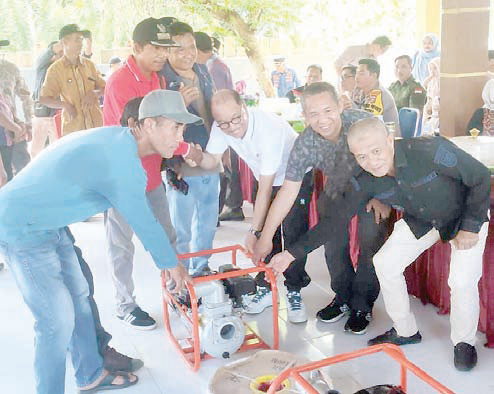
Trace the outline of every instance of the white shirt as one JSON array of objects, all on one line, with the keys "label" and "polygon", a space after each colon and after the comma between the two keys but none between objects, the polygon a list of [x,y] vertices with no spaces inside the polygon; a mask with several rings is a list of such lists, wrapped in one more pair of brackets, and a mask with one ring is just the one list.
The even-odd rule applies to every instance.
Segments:
[{"label": "white shirt", "polygon": [[273,186],[281,186],[284,181],[287,164],[290,152],[297,135],[288,122],[276,115],[259,110],[255,108],[247,108],[249,118],[247,131],[243,138],[239,139],[225,134],[218,126],[215,121],[213,125],[206,151],[212,154],[221,154],[230,146],[247,164],[259,182],[260,176],[269,176],[275,174]]}]

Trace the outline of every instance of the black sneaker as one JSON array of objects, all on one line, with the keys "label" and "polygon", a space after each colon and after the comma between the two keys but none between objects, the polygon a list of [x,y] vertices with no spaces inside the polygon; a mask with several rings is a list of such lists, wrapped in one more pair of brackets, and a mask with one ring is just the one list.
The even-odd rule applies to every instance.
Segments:
[{"label": "black sneaker", "polygon": [[156,322],[148,313],[143,311],[140,307],[137,307],[129,313],[123,316],[116,315],[121,320],[126,324],[134,328],[141,330],[153,330],[156,326]]},{"label": "black sneaker", "polygon": [[232,209],[229,209],[223,213],[219,215],[219,221],[242,221],[246,218],[245,217],[243,213],[242,208],[236,208]]},{"label": "black sneaker", "polygon": [[418,330],[414,335],[407,337],[399,336],[394,328],[392,328],[383,334],[376,337],[367,341],[369,346],[385,343],[390,343],[399,346],[410,344],[420,343],[422,339],[421,335]]},{"label": "black sneaker", "polygon": [[316,316],[319,321],[330,323],[336,322],[344,316],[349,314],[350,310],[347,304],[338,304],[334,298],[333,300],[329,305],[317,312]]},{"label": "black sneaker", "polygon": [[355,311],[352,310],[350,316],[345,325],[344,328],[345,331],[360,335],[365,333],[369,324],[372,319],[372,315],[371,312]]},{"label": "black sneaker", "polygon": [[464,342],[461,342],[454,346],[454,364],[456,369],[460,371],[469,371],[475,367],[477,363],[477,353],[475,347],[471,345]]},{"label": "black sneaker", "polygon": [[108,371],[113,372],[119,371],[128,372],[134,372],[140,369],[144,364],[142,360],[138,359],[134,359],[120,353],[113,348],[108,346],[103,350],[102,354],[104,361],[104,366]]}]

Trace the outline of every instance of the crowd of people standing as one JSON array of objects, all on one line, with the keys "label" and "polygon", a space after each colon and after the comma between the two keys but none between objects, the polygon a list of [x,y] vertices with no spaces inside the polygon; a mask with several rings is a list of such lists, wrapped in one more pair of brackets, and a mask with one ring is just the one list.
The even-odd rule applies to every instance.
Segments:
[{"label": "crowd of people standing", "polygon": [[[272,80],[277,95],[301,104],[306,128],[298,135],[282,117],[248,105],[234,88],[231,72],[217,52],[218,42],[173,17],[145,19],[134,26],[132,52],[125,61],[110,60],[114,67],[105,81],[91,59],[91,33],[75,24],[66,25],[38,60],[35,90],[32,96],[15,64],[0,60],[0,150],[2,162],[0,198],[0,252],[36,321],[35,370],[38,394],[64,393],[66,351],[70,351],[80,394],[127,387],[138,383],[136,372],[144,362],[125,356],[109,346],[111,335],[102,327],[94,297],[93,276],[68,226],[103,212],[108,259],[115,295],[115,317],[134,329],[152,330],[157,322],[137,301],[133,282],[134,234],[138,236],[159,270],[163,270],[176,293],[192,278],[212,273],[207,255],[179,262],[177,254],[211,249],[220,220],[244,220],[238,170],[239,158],[251,169],[255,180],[254,213],[243,243],[255,262],[262,260],[285,280],[289,322],[299,324],[309,319],[301,291],[312,282],[305,268],[308,253],[323,244],[334,297],[315,317],[328,324],[346,317],[345,331],[362,336],[373,319],[373,306],[381,290],[394,327],[367,342],[371,345],[385,342],[400,345],[419,343],[422,337],[409,306],[402,270],[439,239],[451,243],[451,335],[456,369],[471,370],[476,364],[475,336],[479,314],[478,286],[489,218],[490,174],[485,166],[440,136],[412,139],[395,139],[401,135],[398,110],[415,107],[424,119],[423,131],[438,131],[439,74],[438,39],[433,35],[424,36],[423,48],[412,57],[404,54],[395,59],[396,80],[388,89],[381,84],[379,58],[393,43],[384,35],[366,45],[348,47],[335,63],[339,84],[324,82],[322,68],[316,64],[309,65],[304,86],[282,57],[276,57]],[[259,314],[272,305],[271,284],[261,275],[256,276],[257,292],[242,306],[246,314]],[[325,187],[319,198],[320,225],[309,231],[309,208],[316,169],[325,175]],[[353,215],[358,217],[359,258],[356,270],[351,262],[348,229]],[[492,132],[492,80],[486,86],[482,125],[484,134]],[[389,236],[391,206],[403,212]],[[14,96],[22,98],[25,122],[18,119]],[[61,113],[61,136],[58,142],[56,119]],[[27,146],[32,137],[31,161]],[[49,136],[50,148],[43,149]]]}]

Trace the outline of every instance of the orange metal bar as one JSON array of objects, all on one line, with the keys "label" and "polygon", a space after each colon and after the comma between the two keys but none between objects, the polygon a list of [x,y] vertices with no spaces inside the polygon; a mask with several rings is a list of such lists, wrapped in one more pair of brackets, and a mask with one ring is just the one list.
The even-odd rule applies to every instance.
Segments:
[{"label": "orange metal bar", "polygon": [[[253,273],[264,272],[267,278],[271,283],[273,302],[272,314],[273,316],[273,342],[272,349],[279,349],[278,302],[278,291],[275,276],[271,269],[267,268],[264,263],[259,262],[256,266],[235,271],[220,273],[202,277],[194,278],[191,283],[186,283],[186,287],[190,294],[191,306],[191,316],[187,316],[187,308],[177,302],[175,298],[167,289],[165,275],[162,275],[163,301],[164,328],[173,344],[180,353],[186,363],[193,371],[197,371],[200,366],[201,359],[210,358],[212,357],[206,354],[201,357],[200,348],[198,302],[194,287],[195,284],[234,277]],[[189,347],[183,347],[177,339],[174,334],[170,324],[170,316],[168,308],[169,305],[173,306],[186,320],[191,325],[192,329],[191,337],[183,339],[189,344]],[[233,245],[227,247],[219,248],[197,252],[178,255],[179,260],[182,260],[194,257],[228,252],[232,252],[232,263],[235,267],[237,263],[237,251],[240,251],[247,255],[243,247],[239,245]],[[270,348],[246,323],[246,327],[250,330],[250,333],[246,334],[244,342],[238,351],[242,351],[257,348]]]},{"label": "orange metal bar", "polygon": [[330,357],[322,360],[305,364],[288,369],[280,374],[272,383],[267,393],[272,394],[276,393],[275,389],[280,386],[283,381],[288,378],[293,378],[308,394],[319,394],[301,375],[302,373],[314,370],[334,364],[346,361],[367,355],[379,352],[384,352],[392,358],[400,363],[401,369],[401,387],[406,393],[407,385],[407,371],[410,371],[441,394],[454,394],[454,392],[440,383],[406,358],[402,350],[397,346],[390,344],[379,344],[359,350]]}]

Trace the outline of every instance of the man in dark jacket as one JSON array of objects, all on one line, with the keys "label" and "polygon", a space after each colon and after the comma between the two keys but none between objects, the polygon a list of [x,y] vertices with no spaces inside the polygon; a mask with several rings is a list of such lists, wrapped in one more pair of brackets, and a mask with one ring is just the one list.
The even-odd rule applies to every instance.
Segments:
[{"label": "man in dark jacket", "polygon": [[316,228],[308,233],[295,244],[289,246],[286,251],[272,258],[270,266],[277,272],[283,272],[292,260],[306,254],[341,230],[334,226],[334,220],[341,216],[349,216],[361,210],[370,198],[376,198],[404,212],[404,217],[395,223],[393,232],[373,259],[387,311],[393,322],[393,327],[388,331],[368,341],[369,345],[388,343],[399,345],[419,343],[422,338],[418,330],[414,315],[411,311],[403,272],[419,255],[440,240],[451,243],[451,256],[448,283],[451,290],[451,339],[454,345],[454,363],[457,370],[468,371],[476,365],[477,355],[474,345],[479,317],[479,302],[478,283],[482,274],[482,260],[489,222],[490,173],[484,165],[443,137],[425,137],[408,140],[395,140],[380,120],[373,118],[362,120],[353,126],[348,135],[348,144],[358,163],[365,170],[353,180],[352,186],[338,201],[338,207],[327,214]]}]

